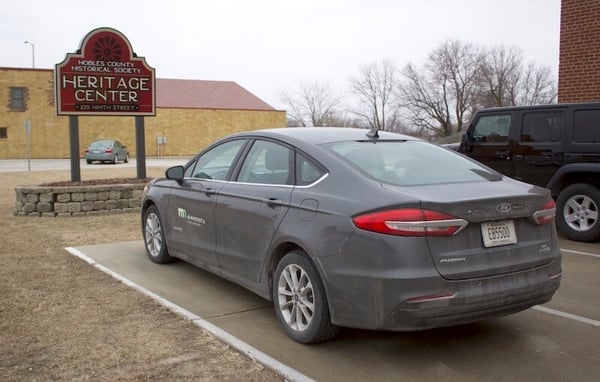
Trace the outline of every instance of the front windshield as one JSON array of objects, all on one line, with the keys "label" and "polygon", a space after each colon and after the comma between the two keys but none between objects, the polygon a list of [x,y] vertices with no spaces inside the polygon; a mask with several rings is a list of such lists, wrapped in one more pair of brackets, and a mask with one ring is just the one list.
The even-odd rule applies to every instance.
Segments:
[{"label": "front windshield", "polygon": [[335,153],[351,164],[371,177],[383,182],[402,186],[484,181],[495,181],[500,180],[500,175],[456,153],[433,144],[421,141],[347,141],[329,144],[329,148]]}]

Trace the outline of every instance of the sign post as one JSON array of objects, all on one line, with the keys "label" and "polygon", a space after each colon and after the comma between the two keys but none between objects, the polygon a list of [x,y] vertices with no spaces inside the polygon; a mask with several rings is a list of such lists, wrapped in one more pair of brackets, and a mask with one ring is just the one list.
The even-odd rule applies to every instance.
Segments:
[{"label": "sign post", "polygon": [[[145,140],[144,117],[135,117],[136,144],[136,160],[138,164],[137,167],[137,175],[138,179],[142,179],[146,178],[145,153]],[[138,165],[143,162],[143,166]]]},{"label": "sign post", "polygon": [[81,181],[80,171],[79,148],[79,134],[78,117],[70,115],[69,119],[70,151],[71,177],[71,181]]},{"label": "sign post", "polygon": [[24,121],[24,125],[26,140],[26,148],[27,154],[26,152],[28,167],[28,171],[31,171],[31,147],[30,142],[31,128],[31,124],[29,119],[28,119]]},{"label": "sign post", "polygon": [[124,116],[136,116],[136,153],[138,172],[138,177],[145,176],[145,152],[143,116],[155,116],[155,70],[148,65],[143,57],[138,57],[134,52],[127,38],[117,30],[110,28],[98,28],[88,33],[83,40],[78,51],[67,55],[64,61],[55,66],[55,80],[57,115],[67,115],[74,118],[69,118],[72,173],[72,181],[79,180],[79,165],[75,174],[73,170],[75,157],[79,163],[79,144],[77,115]]}]

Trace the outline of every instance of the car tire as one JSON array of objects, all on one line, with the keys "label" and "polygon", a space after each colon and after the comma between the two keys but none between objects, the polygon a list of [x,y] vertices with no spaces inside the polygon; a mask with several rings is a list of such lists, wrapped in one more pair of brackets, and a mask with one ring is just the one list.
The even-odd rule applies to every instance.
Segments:
[{"label": "car tire", "polygon": [[124,160],[124,163],[128,163],[129,161],[129,154],[127,153]]},{"label": "car tire", "polygon": [[163,226],[158,210],[155,206],[151,206],[144,212],[143,225],[143,230],[144,242],[147,254],[151,261],[158,264],[164,264],[173,262],[175,259],[169,255]]},{"label": "car tire", "polygon": [[114,158],[113,159],[112,163],[116,165],[117,164],[119,159],[118,158],[118,154],[115,154]]},{"label": "car tire", "polygon": [[276,316],[288,336],[298,342],[306,344],[326,341],[336,336],[341,328],[332,324],[326,294],[321,279],[315,266],[304,252],[296,250],[285,255],[280,261],[275,270],[273,279],[272,294]]},{"label": "car tire", "polygon": [[88,159],[86,160],[87,164],[91,164],[92,162],[92,160]]},{"label": "car tire", "polygon": [[560,193],[557,200],[557,229],[568,238],[572,240],[586,242],[594,242],[600,239],[600,218],[599,214],[600,202],[600,190],[590,184],[579,183],[568,186]]}]

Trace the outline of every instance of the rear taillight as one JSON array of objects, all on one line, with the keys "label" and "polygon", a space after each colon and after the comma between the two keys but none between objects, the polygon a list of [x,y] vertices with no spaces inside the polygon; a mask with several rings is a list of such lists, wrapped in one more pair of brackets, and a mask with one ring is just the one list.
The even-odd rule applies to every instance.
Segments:
[{"label": "rear taillight", "polygon": [[112,148],[108,147],[110,148],[106,148],[105,150],[105,153],[112,153]]},{"label": "rear taillight", "polygon": [[534,212],[533,217],[535,222],[540,225],[550,223],[554,221],[556,210],[556,206],[554,201],[555,200],[551,199],[543,205],[541,210]]},{"label": "rear taillight", "polygon": [[416,209],[411,208],[409,209],[398,209],[381,211],[360,215],[353,218],[354,225],[361,229],[384,234],[419,237],[430,236],[449,236],[454,235],[464,228],[468,224],[466,220],[459,219],[451,215],[430,210]]},{"label": "rear taillight", "polygon": [[89,153],[89,148],[86,148],[85,151],[85,153]]}]

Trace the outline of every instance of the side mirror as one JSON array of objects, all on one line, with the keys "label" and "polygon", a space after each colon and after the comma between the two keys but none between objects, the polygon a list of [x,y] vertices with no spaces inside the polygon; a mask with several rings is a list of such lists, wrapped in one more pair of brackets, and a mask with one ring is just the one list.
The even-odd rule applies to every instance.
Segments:
[{"label": "side mirror", "polygon": [[461,138],[460,145],[458,151],[461,152],[466,153],[464,152],[469,152],[470,144],[468,133],[466,133],[461,136]]},{"label": "side mirror", "polygon": [[182,182],[184,178],[184,167],[180,165],[176,166],[174,166],[167,169],[165,173],[167,179],[169,179],[174,180],[178,182]]}]

